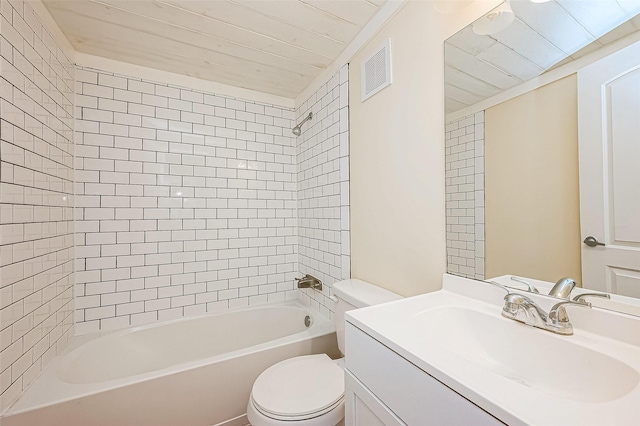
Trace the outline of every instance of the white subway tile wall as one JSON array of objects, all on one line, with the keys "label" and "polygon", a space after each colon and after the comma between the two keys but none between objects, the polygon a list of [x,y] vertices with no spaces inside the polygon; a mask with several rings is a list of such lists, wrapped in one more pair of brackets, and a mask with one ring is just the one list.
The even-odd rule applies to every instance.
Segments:
[{"label": "white subway tile wall", "polygon": [[349,130],[348,95],[348,65],[345,65],[324,85],[298,108],[295,115],[299,123],[312,111],[314,118],[303,125],[301,136],[297,137],[297,175],[299,271],[301,275],[310,274],[322,280],[324,285],[322,293],[308,289],[302,291],[302,299],[314,309],[332,319],[333,314],[332,285],[337,281],[350,278],[350,233],[349,210]]},{"label": "white subway tile wall", "polygon": [[480,112],[446,123],[445,135],[446,163],[446,210],[447,272],[475,279],[484,279],[485,275],[484,186],[484,110]]},{"label": "white subway tile wall", "polygon": [[294,112],[284,108],[238,100],[79,67],[76,71],[76,245],[76,326],[79,333],[135,325],[265,302],[300,297],[293,281],[297,273],[296,148],[292,132]]},{"label": "white subway tile wall", "polygon": [[29,4],[19,0],[9,2],[3,0],[0,5],[0,301],[0,411],[6,409],[35,378],[50,360],[65,347],[73,332],[73,179],[73,107],[74,67],[48,30],[39,20]]}]

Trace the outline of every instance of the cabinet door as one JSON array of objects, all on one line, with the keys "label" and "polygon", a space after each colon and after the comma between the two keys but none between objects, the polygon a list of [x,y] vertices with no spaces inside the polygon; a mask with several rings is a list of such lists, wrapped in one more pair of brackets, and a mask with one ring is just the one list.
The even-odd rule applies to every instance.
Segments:
[{"label": "cabinet door", "polygon": [[345,426],[407,426],[403,422],[396,417],[393,413],[352,375],[347,371],[345,371]]}]

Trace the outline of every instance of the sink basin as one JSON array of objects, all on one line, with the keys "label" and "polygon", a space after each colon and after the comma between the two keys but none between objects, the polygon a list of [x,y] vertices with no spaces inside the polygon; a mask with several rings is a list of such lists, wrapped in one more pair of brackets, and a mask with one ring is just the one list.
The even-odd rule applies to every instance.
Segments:
[{"label": "sink basin", "polygon": [[414,318],[423,338],[478,367],[530,388],[553,396],[581,402],[604,402],[617,399],[627,394],[637,386],[640,379],[638,372],[627,364],[600,352],[573,342],[574,337],[559,336],[501,317],[497,309],[495,314],[463,307],[449,306],[433,308],[416,313]]},{"label": "sink basin", "polygon": [[[590,426],[613,425],[640,426],[640,317],[599,309],[573,309],[569,314],[575,335],[563,336],[502,317],[504,290],[496,286],[461,277],[444,274],[442,290],[394,302],[346,312],[347,321],[409,361],[420,369],[489,413],[505,424],[513,426],[541,425]],[[547,313],[558,300],[542,295],[525,293]]]}]

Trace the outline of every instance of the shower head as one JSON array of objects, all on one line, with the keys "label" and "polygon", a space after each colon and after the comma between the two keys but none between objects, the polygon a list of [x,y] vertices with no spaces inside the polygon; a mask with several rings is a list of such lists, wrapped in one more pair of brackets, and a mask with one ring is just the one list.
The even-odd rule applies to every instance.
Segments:
[{"label": "shower head", "polygon": [[302,132],[301,131],[301,127],[306,121],[311,120],[313,116],[312,112],[310,112],[304,120],[298,124],[292,129],[292,133],[296,136],[300,136]]}]

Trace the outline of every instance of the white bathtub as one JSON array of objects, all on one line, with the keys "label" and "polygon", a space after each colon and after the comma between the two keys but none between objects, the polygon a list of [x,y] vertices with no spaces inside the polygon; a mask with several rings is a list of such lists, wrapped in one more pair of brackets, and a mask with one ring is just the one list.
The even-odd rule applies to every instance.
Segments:
[{"label": "white bathtub", "polygon": [[[0,419],[3,426],[33,425],[140,425],[246,425],[246,407],[253,382],[264,369],[280,360],[304,354],[326,353],[334,357],[338,355],[333,324],[297,302],[286,302],[178,320],[106,333],[76,337],[64,353],[53,361],[17,402]],[[306,315],[312,318],[311,326],[307,328],[304,322]]]}]

